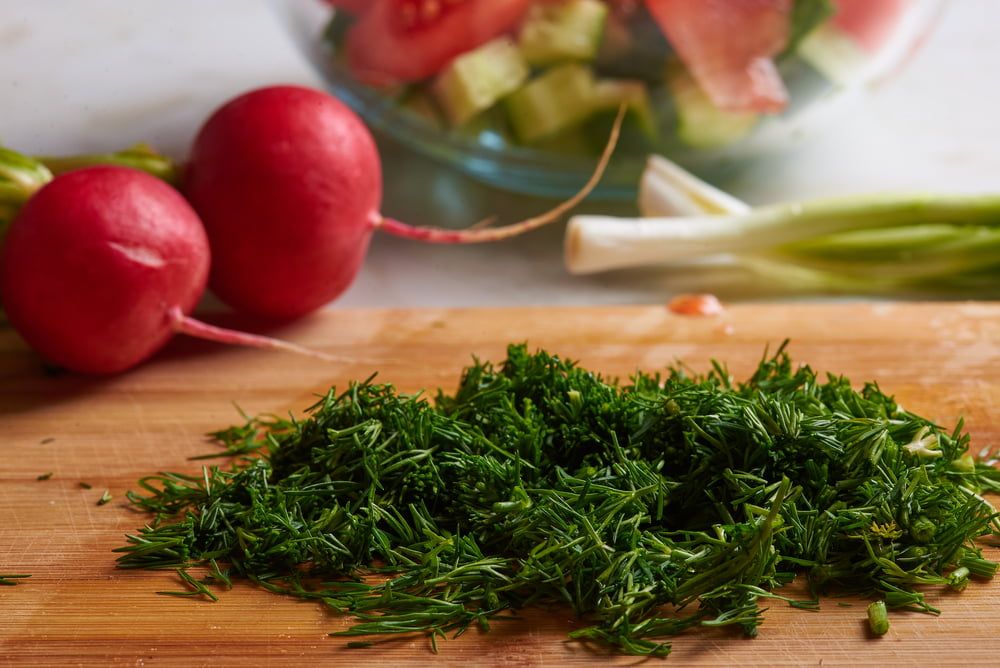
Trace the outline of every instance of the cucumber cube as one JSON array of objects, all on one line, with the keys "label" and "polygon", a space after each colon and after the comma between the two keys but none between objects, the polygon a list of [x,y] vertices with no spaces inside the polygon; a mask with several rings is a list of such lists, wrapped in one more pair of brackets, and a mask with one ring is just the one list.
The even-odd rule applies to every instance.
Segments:
[{"label": "cucumber cube", "polygon": [[667,83],[675,104],[677,115],[677,135],[681,142],[695,148],[718,148],[740,140],[750,133],[759,120],[758,114],[751,112],[727,112],[716,107],[683,66],[675,62],[668,64]]},{"label": "cucumber cube", "polygon": [[568,64],[549,69],[507,98],[505,104],[512,127],[518,140],[525,143],[535,142],[577,125],[588,118],[594,112],[595,82],[593,73],[589,67],[577,64]]},{"label": "cucumber cube", "polygon": [[519,88],[527,80],[530,71],[520,51],[510,38],[500,37],[456,58],[433,82],[432,91],[440,106],[452,126],[460,126],[495,104],[505,96]]},{"label": "cucumber cube", "polygon": [[598,54],[608,16],[608,6],[599,0],[565,0],[555,3],[536,3],[532,6],[519,34],[520,49],[529,64],[540,67],[568,61],[593,61]]},{"label": "cucumber cube", "polygon": [[596,111],[616,112],[624,104],[626,108],[626,119],[632,121],[641,133],[648,138],[655,139],[658,133],[655,117],[650,100],[648,89],[644,82],[636,80],[620,79],[603,79],[596,82],[594,91],[595,95],[594,107]]},{"label": "cucumber cube", "polygon": [[811,32],[802,42],[797,55],[812,66],[829,81],[837,85],[848,86],[869,64],[869,58],[855,40],[834,25],[826,24]]},{"label": "cucumber cube", "polygon": [[436,129],[446,129],[446,124],[436,103],[429,93],[424,88],[417,88],[400,98],[399,107],[413,116],[418,118]]}]

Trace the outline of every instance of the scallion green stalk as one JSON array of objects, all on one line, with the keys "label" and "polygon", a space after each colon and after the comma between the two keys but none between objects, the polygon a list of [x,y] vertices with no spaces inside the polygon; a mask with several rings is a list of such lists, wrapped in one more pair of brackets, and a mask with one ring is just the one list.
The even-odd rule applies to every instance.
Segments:
[{"label": "scallion green stalk", "polygon": [[689,271],[693,266],[740,267],[764,283],[785,284],[800,292],[880,293],[941,292],[980,296],[1000,294],[1000,195],[980,196],[950,195],[879,195],[781,204],[753,209],[662,158],[654,157],[647,167],[640,187],[640,208],[648,217],[633,220],[582,215],[571,220],[566,234],[565,261],[571,273],[582,274],[647,265],[664,265]]}]

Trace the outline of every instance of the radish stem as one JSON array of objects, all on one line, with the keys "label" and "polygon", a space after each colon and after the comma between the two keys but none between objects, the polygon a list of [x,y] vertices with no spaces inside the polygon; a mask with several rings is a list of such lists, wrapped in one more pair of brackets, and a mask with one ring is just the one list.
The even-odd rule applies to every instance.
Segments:
[{"label": "radish stem", "polygon": [[556,221],[583,201],[599,183],[610,161],[618,142],[627,107],[623,104],[619,110],[603,152],[593,172],[587,182],[576,194],[545,213],[525,220],[500,227],[489,227],[486,220],[466,229],[456,230],[434,227],[415,227],[393,219],[377,216],[372,223],[379,229],[397,236],[426,242],[444,244],[473,244],[493,242],[508,239],[542,227]]},{"label": "radish stem", "polygon": [[359,360],[335,356],[275,338],[252,334],[214,326],[185,315],[179,307],[175,306],[169,309],[168,314],[172,328],[177,333],[223,344],[283,351],[335,363],[351,363]]},{"label": "radish stem", "polygon": [[0,237],[2,237],[6,226],[14,217],[28,199],[43,186],[52,180],[53,176],[49,169],[36,160],[12,150],[0,146]]},{"label": "radish stem", "polygon": [[170,183],[177,182],[178,171],[175,165],[148,145],[138,144],[125,150],[116,153],[61,157],[31,157],[0,146],[0,234],[4,225],[13,219],[22,205],[42,187],[48,183],[57,175],[74,170],[97,165],[117,165],[141,170]]},{"label": "radish stem", "polygon": [[177,166],[168,158],[164,156],[147,144],[140,143],[118,152],[112,153],[62,157],[44,156],[35,158],[56,175],[77,169],[98,165],[114,165],[133,168],[146,172],[171,184],[176,184],[179,176]]},{"label": "radish stem", "polygon": [[0,146],[0,201],[9,204],[24,204],[37,190],[53,179],[53,174],[45,165],[34,159],[9,149]]}]

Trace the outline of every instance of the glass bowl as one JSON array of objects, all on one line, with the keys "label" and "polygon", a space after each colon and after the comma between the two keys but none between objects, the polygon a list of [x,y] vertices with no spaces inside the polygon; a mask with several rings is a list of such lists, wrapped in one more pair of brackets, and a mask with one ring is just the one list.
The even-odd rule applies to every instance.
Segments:
[{"label": "glass bowl", "polygon": [[[787,150],[803,138],[829,124],[872,83],[893,76],[917,49],[945,6],[944,0],[868,0],[896,7],[896,18],[883,26],[877,44],[864,48],[828,23],[815,30],[794,55],[777,59],[778,70],[789,92],[789,105],[778,115],[761,115],[749,132],[722,145],[693,145],[678,138],[678,114],[665,84],[650,93],[657,138],[626,134],[594,196],[604,199],[633,199],[648,154],[662,154],[709,181],[719,180],[735,168],[751,164],[755,157]],[[271,0],[271,5],[296,45],[324,79],[331,91],[358,112],[371,127],[412,148],[459,169],[478,180],[511,191],[565,198],[579,189],[593,170],[601,142],[590,142],[590,155],[576,151],[572,145],[530,146],[517,144],[488,127],[474,132],[449,129],[400,104],[396,98],[356,80],[338,55],[330,30],[336,11],[322,0]],[[649,51],[663,53],[662,39],[650,21],[636,40],[640,46],[649,41]],[[856,5],[862,0],[839,0]]]}]

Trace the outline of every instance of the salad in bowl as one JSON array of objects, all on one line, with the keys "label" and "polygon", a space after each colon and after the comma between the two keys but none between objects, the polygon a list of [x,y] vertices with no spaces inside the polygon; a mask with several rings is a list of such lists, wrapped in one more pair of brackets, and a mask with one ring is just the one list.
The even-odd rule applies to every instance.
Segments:
[{"label": "salad in bowl", "polygon": [[573,191],[585,180],[607,140],[618,109],[627,109],[618,154],[600,190],[606,196],[632,196],[646,155],[659,152],[706,177],[763,153],[786,147],[792,137],[824,117],[830,101],[892,70],[914,47],[942,4],[933,0],[275,0],[295,36],[337,94],[377,128],[418,149],[452,163],[479,178],[511,189],[559,195]]}]

